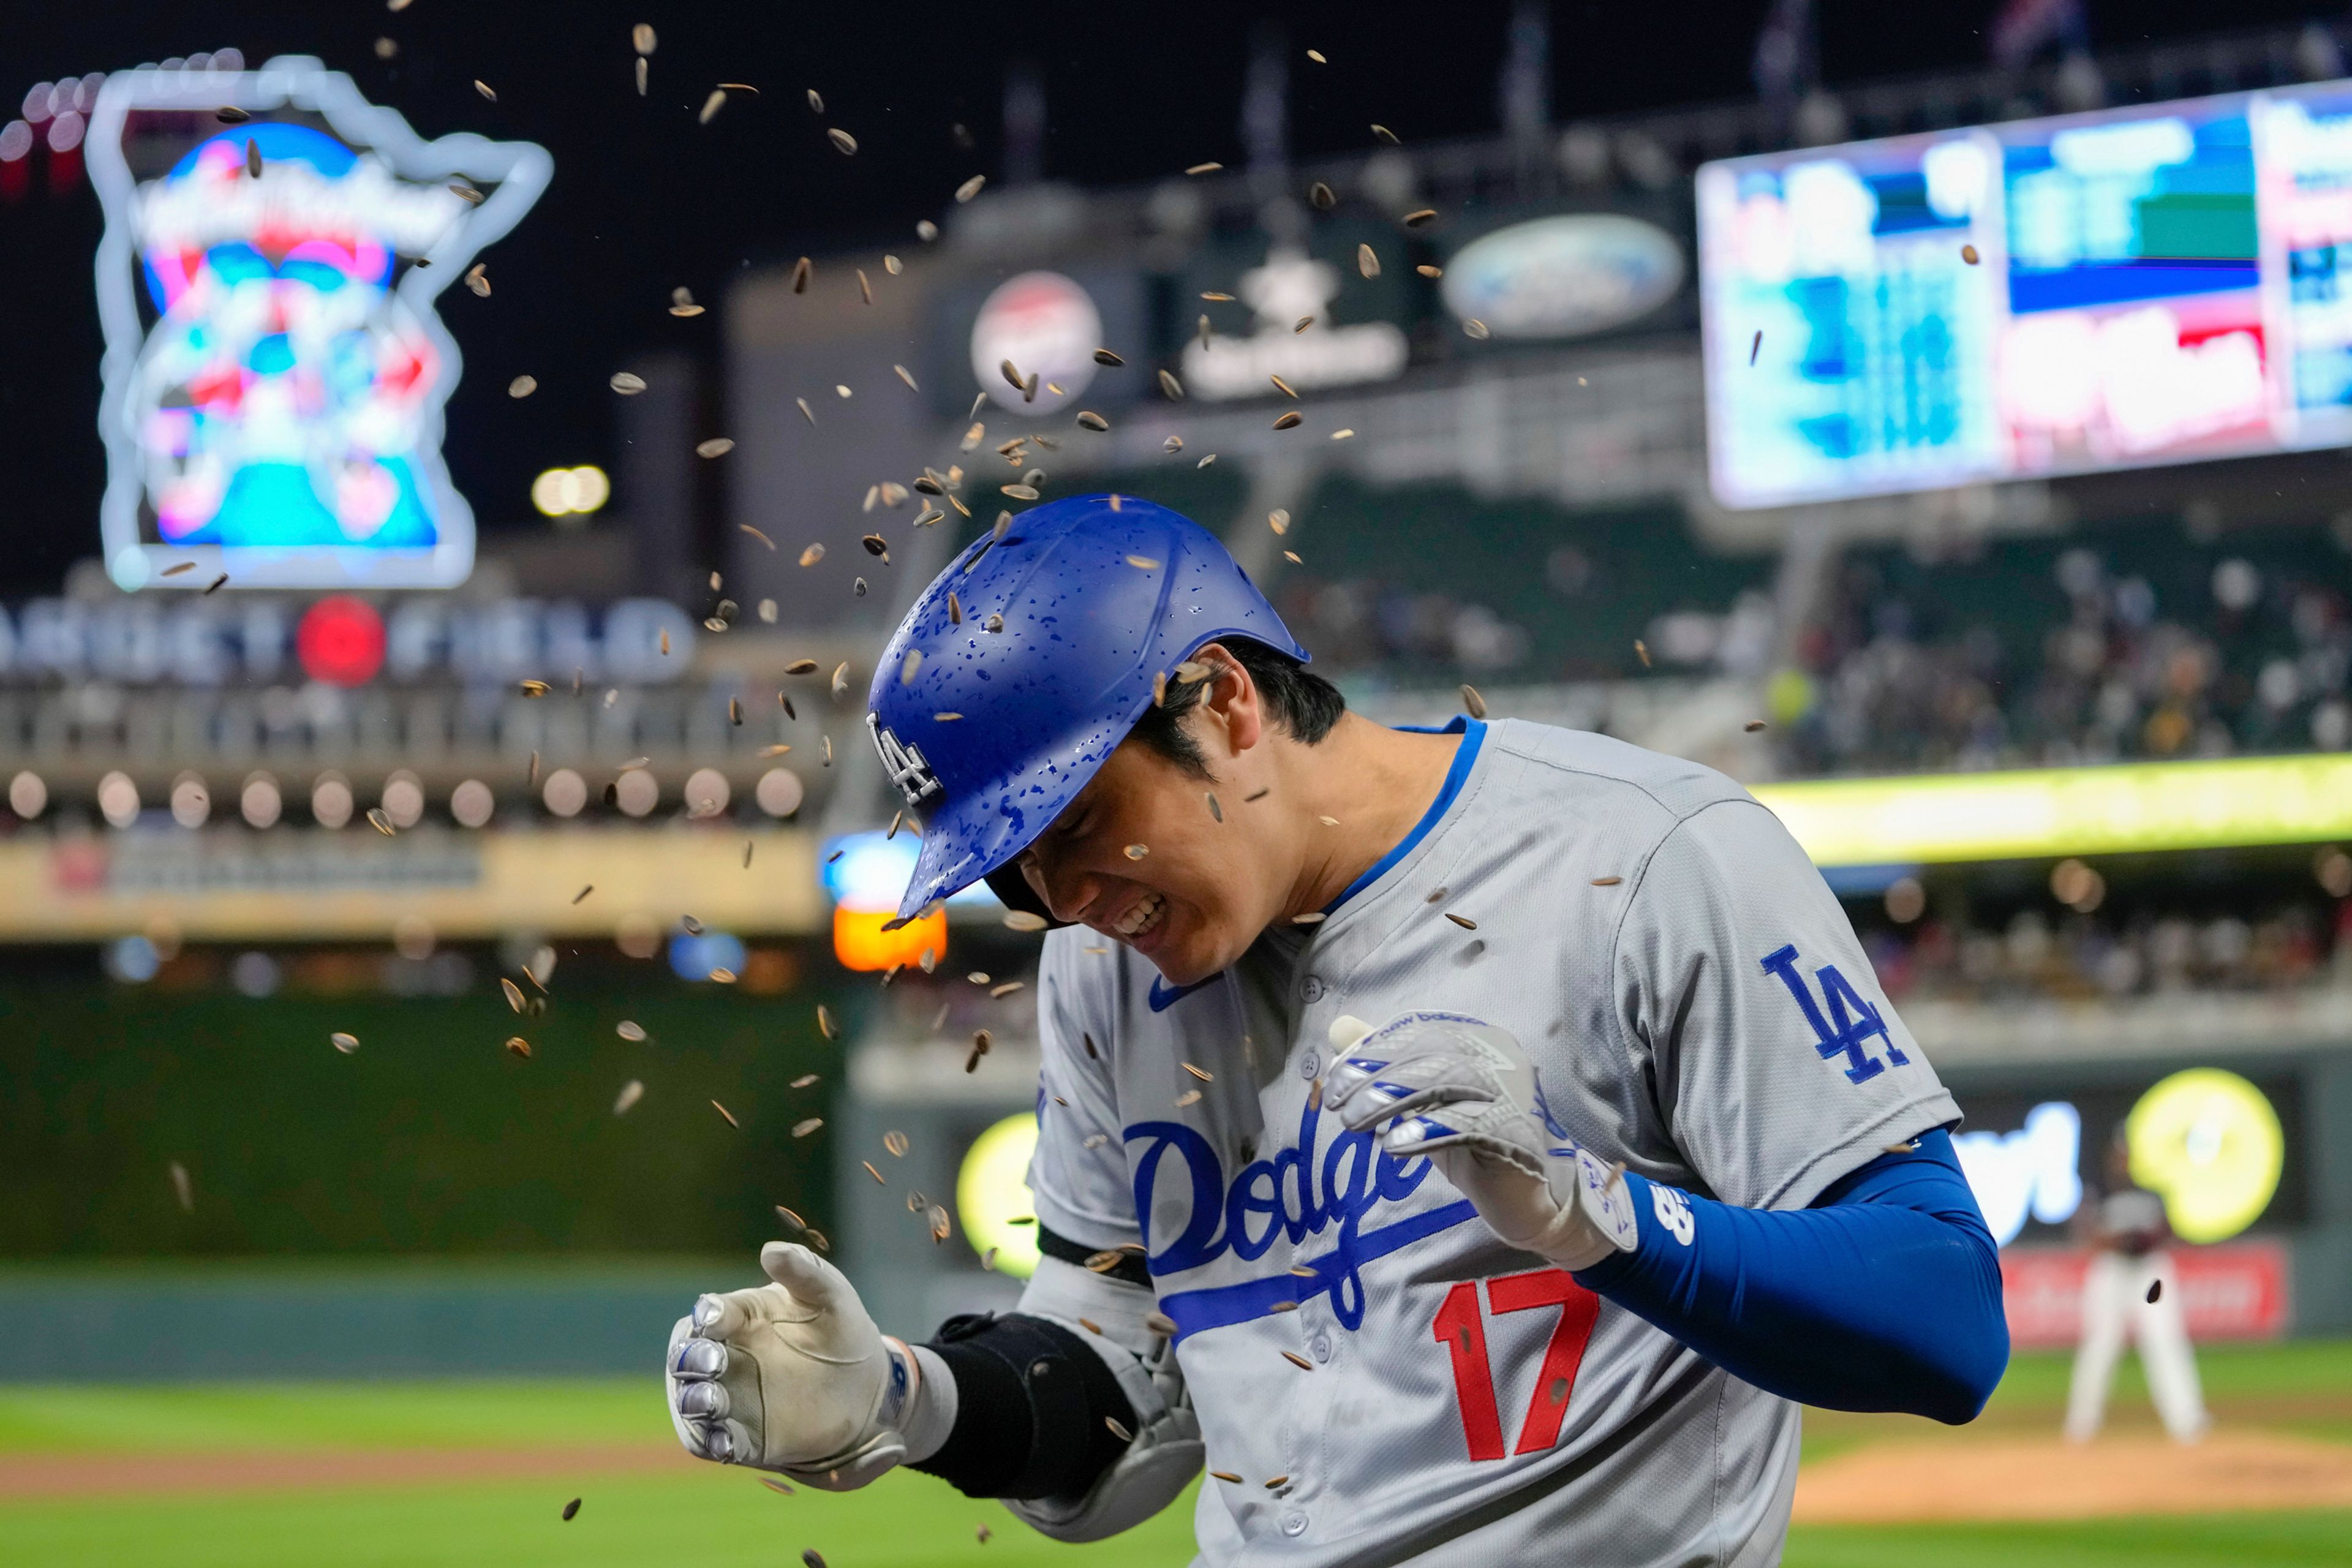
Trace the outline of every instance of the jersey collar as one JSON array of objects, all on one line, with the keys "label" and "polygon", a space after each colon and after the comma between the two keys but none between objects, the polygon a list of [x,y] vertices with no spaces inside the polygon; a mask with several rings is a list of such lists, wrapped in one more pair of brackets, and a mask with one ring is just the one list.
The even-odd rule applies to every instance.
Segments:
[{"label": "jersey collar", "polygon": [[[1371,885],[1404,858],[1432,830],[1451,807],[1475,765],[1487,729],[1486,721],[1459,716],[1444,726],[1392,726],[1399,730],[1421,733],[1459,734],[1463,737],[1438,794],[1414,826],[1391,849],[1324,907],[1327,915]],[[1185,996],[1214,982],[1216,975],[1181,988],[1170,988],[1156,973],[1146,996],[1152,1012],[1162,1012]]]}]

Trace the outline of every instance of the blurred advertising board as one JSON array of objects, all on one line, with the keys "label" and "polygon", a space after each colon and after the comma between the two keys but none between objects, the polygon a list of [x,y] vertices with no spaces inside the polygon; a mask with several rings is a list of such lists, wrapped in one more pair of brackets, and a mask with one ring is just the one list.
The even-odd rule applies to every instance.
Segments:
[{"label": "blurred advertising board", "polygon": [[1696,186],[1712,488],[1725,505],[1747,507],[2352,444],[2352,299],[2342,289],[2338,247],[2352,246],[2352,83],[2341,81],[1948,131],[1707,163]]},{"label": "blurred advertising board", "polygon": [[443,409],[460,375],[460,353],[435,303],[452,284],[490,292],[476,257],[528,212],[551,178],[551,159],[537,145],[461,133],[425,142],[395,111],[369,103],[350,79],[304,57],[281,57],[253,71],[190,73],[145,68],[109,77],[93,109],[87,143],[89,174],[107,215],[97,282],[106,342],[100,419],[110,467],[101,515],[108,570],[121,587],[447,587],[464,581],[473,568],[473,519],[441,460]]},{"label": "blurred advertising board", "polygon": [[[2283,1338],[2292,1325],[2290,1254],[2285,1242],[2263,1237],[2207,1247],[2175,1247],[2170,1249],[2175,1276],[2167,1288],[2180,1292],[2190,1337],[2197,1342]],[[2083,1286],[2090,1257],[2084,1249],[2021,1246],[2002,1253],[2004,1301],[2013,1347],[2049,1348],[2074,1345],[2081,1333]]]}]

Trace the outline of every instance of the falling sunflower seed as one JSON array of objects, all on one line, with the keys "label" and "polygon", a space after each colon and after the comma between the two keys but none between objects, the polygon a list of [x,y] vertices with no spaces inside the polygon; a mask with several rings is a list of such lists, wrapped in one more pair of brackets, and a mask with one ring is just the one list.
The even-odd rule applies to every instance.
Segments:
[{"label": "falling sunflower seed", "polygon": [[1752,733],[1762,731],[1767,728],[1766,721],[1759,719],[1750,719],[1743,723],[1743,729],[1746,732]]},{"label": "falling sunflower seed", "polygon": [[1360,274],[1367,279],[1378,278],[1381,274],[1381,264],[1377,256],[1369,243],[1360,243],[1357,257]]},{"label": "falling sunflower seed", "polygon": [[1310,925],[1323,922],[1328,918],[1327,911],[1317,910],[1303,912],[1290,917],[1290,923],[1297,925]]},{"label": "falling sunflower seed", "polygon": [[1633,647],[1643,668],[1652,668],[1652,660],[1644,641],[1636,638]]},{"label": "falling sunflower seed", "polygon": [[530,1059],[533,1051],[528,1041],[520,1037],[511,1037],[505,1041],[505,1049],[511,1054],[522,1059]]},{"label": "falling sunflower seed", "polygon": [[1980,257],[1977,247],[1972,244],[1964,244],[1960,252],[1964,263],[1972,267],[1979,264]]},{"label": "falling sunflower seed", "polygon": [[947,1210],[940,1205],[933,1205],[928,1211],[927,1218],[930,1234],[935,1244],[942,1243],[948,1239],[951,1232],[950,1219]]},{"label": "falling sunflower seed", "polygon": [[837,1037],[836,1026],[829,1009],[820,1003],[816,1009],[816,1017],[823,1037],[829,1041]]},{"label": "falling sunflower seed", "polygon": [[1484,720],[1488,712],[1483,696],[1472,686],[1465,682],[1460,688],[1460,692],[1465,710],[1472,719]]},{"label": "falling sunflower seed", "polygon": [[1290,1351],[1283,1351],[1282,1354],[1285,1359],[1302,1371],[1313,1371],[1313,1365],[1307,1358]]},{"label": "falling sunflower seed", "polygon": [[1414,270],[1421,276],[1430,279],[1438,279],[1444,275],[1444,268],[1440,266],[1430,264],[1417,264]]},{"label": "falling sunflower seed", "polygon": [[258,180],[263,174],[263,159],[257,142],[249,139],[246,144],[246,163],[248,176]]},{"label": "falling sunflower seed", "polygon": [[625,1116],[643,1097],[645,1090],[642,1081],[632,1079],[625,1083],[617,1095],[613,1110],[614,1117]]},{"label": "falling sunflower seed", "polygon": [[368,810],[367,819],[382,835],[388,837],[393,836],[396,830],[386,813],[380,806]]},{"label": "falling sunflower seed", "polygon": [[635,62],[635,78],[637,93],[641,98],[646,95],[648,82],[648,61],[641,56]]},{"label": "falling sunflower seed", "polygon": [[855,137],[846,132],[836,128],[828,128],[826,133],[833,145],[845,156],[855,155],[858,149],[858,144]]},{"label": "falling sunflower seed", "polygon": [[1450,921],[1465,930],[1475,931],[1478,929],[1476,921],[1448,910],[1444,917]]},{"label": "falling sunflower seed", "polygon": [[1188,167],[1183,171],[1187,175],[1198,176],[1221,171],[1223,167],[1222,163],[1211,161],[1199,163]]},{"label": "falling sunflower seed", "polygon": [[1273,424],[1273,428],[1276,430],[1285,430],[1296,427],[1302,422],[1303,416],[1300,412],[1293,410],[1279,416]]},{"label": "falling sunflower seed", "polygon": [[1034,501],[1039,499],[1040,492],[1033,486],[1025,483],[1015,483],[1000,486],[1001,492],[1009,498],[1018,500]]},{"label": "falling sunflower seed", "polygon": [[511,1010],[520,1014],[525,1010],[526,999],[522,991],[511,979],[501,976],[499,984]]},{"label": "falling sunflower seed", "polygon": [[1402,220],[1407,227],[1422,227],[1434,221],[1439,216],[1435,209],[1423,208],[1406,214]]},{"label": "falling sunflower seed", "polygon": [[480,205],[487,200],[486,194],[470,185],[458,181],[446,187],[455,195],[470,205]]},{"label": "falling sunflower seed", "polygon": [[1752,339],[1748,363],[1751,367],[1756,363],[1760,347],[1761,338],[1763,334],[1761,329],[1757,329]]},{"label": "falling sunflower seed", "polygon": [[1131,1442],[1132,1433],[1114,1417],[1106,1415],[1103,1421],[1106,1426],[1121,1443]]},{"label": "falling sunflower seed", "polygon": [[1327,183],[1318,180],[1310,184],[1308,194],[1310,204],[1318,210],[1330,211],[1336,205],[1336,194]]},{"label": "falling sunflower seed", "polygon": [[1185,1108],[1199,1102],[1202,1099],[1202,1091],[1193,1089],[1178,1096],[1173,1102],[1177,1108]]},{"label": "falling sunflower seed", "polygon": [[538,384],[535,378],[528,374],[517,375],[510,382],[507,390],[510,398],[520,399],[530,396],[537,389]]},{"label": "falling sunflower seed", "polygon": [[1157,372],[1158,381],[1164,396],[1171,401],[1182,400],[1185,395],[1184,388],[1177,377],[1168,370],[1162,369]]},{"label": "falling sunflower seed", "polygon": [[715,88],[709,94],[698,114],[698,123],[707,125],[713,120],[727,102],[728,95],[724,89]]},{"label": "falling sunflower seed", "polygon": [[1213,1081],[1213,1074],[1190,1062],[1182,1062],[1179,1064],[1185,1072],[1203,1082]]},{"label": "falling sunflower seed", "polygon": [[817,542],[806,546],[798,558],[798,564],[804,568],[814,565],[824,558],[826,550],[823,543]]},{"label": "falling sunflower seed", "polygon": [[1475,340],[1485,341],[1491,337],[1491,331],[1486,323],[1476,318],[1467,318],[1464,320],[1463,326],[1465,335]]},{"label": "falling sunflower seed", "polygon": [[633,47],[639,56],[648,56],[655,51],[656,45],[656,30],[650,24],[635,24],[632,30]]},{"label": "falling sunflower seed", "polygon": [[561,1518],[562,1521],[569,1522],[577,1515],[581,1509],[583,1500],[576,1497],[568,1501],[562,1510]]},{"label": "falling sunflower seed", "polygon": [[1025,983],[1019,981],[1012,981],[992,987],[989,994],[992,999],[1000,999],[1025,988]]},{"label": "falling sunflower seed", "polygon": [[239,124],[248,122],[251,117],[247,111],[233,106],[222,106],[214,110],[215,117],[220,122],[226,124]]},{"label": "falling sunflower seed", "polygon": [[205,595],[209,595],[229,582],[229,574],[223,572],[211,581],[202,592]]},{"label": "falling sunflower seed", "polygon": [[330,1035],[331,1044],[339,1053],[347,1055],[354,1053],[359,1047],[360,1042],[355,1036],[343,1032],[336,1032]]},{"label": "falling sunflower seed", "polygon": [[614,392],[622,395],[635,395],[645,391],[647,385],[643,378],[632,373],[621,372],[610,376],[609,384]]},{"label": "falling sunflower seed", "polygon": [[697,455],[704,458],[715,458],[725,455],[734,448],[735,444],[732,439],[724,437],[713,437],[698,443],[695,448]]},{"label": "falling sunflower seed", "polygon": [[1097,432],[1106,432],[1110,428],[1108,420],[1098,414],[1089,411],[1082,411],[1076,416],[1076,422],[1080,427]]},{"label": "falling sunflower seed", "polygon": [[478,263],[465,274],[464,280],[469,289],[478,297],[488,298],[492,291],[490,283],[487,277],[487,264]]},{"label": "falling sunflower seed", "polygon": [[954,193],[954,200],[959,204],[968,204],[978,195],[986,184],[986,177],[982,174],[975,174],[959,185]]},{"label": "falling sunflower seed", "polygon": [[824,1124],[823,1118],[809,1118],[796,1122],[791,1130],[791,1136],[796,1140],[806,1136],[822,1128]]}]

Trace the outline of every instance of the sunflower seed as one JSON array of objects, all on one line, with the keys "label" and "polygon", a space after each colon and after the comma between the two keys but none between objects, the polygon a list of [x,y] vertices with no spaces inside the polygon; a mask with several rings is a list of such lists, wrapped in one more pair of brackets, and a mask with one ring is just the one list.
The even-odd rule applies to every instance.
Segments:
[{"label": "sunflower seed", "polygon": [[251,117],[247,111],[233,106],[222,106],[214,110],[215,117],[219,122],[226,124],[239,124],[247,122]]},{"label": "sunflower seed", "polygon": [[[902,685],[910,684],[919,670],[923,662],[921,650],[909,648],[902,659],[898,679]],[[835,672],[835,695],[844,695],[846,690],[846,671],[848,667],[845,662]]]},{"label": "sunflower seed", "polygon": [[1312,1279],[1318,1277],[1318,1271],[1314,1267],[1304,1265],[1294,1265],[1288,1271],[1295,1277]]},{"label": "sunflower seed", "polygon": [[248,177],[259,179],[263,173],[263,160],[257,142],[249,139],[246,145],[246,162]]},{"label": "sunflower seed", "polygon": [[1212,324],[1209,317],[1203,312],[1198,318],[1196,323],[1196,335],[1201,346],[1204,351],[1208,349],[1212,336]]},{"label": "sunflower seed", "polygon": [[211,581],[202,592],[205,595],[212,594],[229,582],[229,574],[223,572]]},{"label": "sunflower seed", "polygon": [[882,560],[887,563],[888,559],[887,544],[883,537],[877,534],[868,534],[861,537],[861,543],[869,554]]},{"label": "sunflower seed", "polygon": [[646,390],[646,384],[643,378],[632,373],[621,372],[611,376],[608,384],[613,391],[622,395],[635,395]]},{"label": "sunflower seed", "polygon": [[635,75],[636,89],[640,97],[646,96],[647,90],[648,74],[648,61],[641,56],[635,61]]},{"label": "sunflower seed", "polygon": [[943,1243],[952,1234],[949,1212],[942,1206],[934,1204],[929,1210],[927,1217],[931,1237],[935,1244]]},{"label": "sunflower seed", "polygon": [[1221,171],[1224,167],[1221,163],[1213,161],[1195,164],[1186,168],[1184,172],[1187,175],[1197,176]]},{"label": "sunflower seed", "polygon": [[1200,1089],[1187,1091],[1177,1097],[1173,1103],[1178,1108],[1184,1108],[1199,1102],[1202,1097]]},{"label": "sunflower seed", "polygon": [[731,438],[715,437],[702,441],[696,446],[695,450],[698,456],[704,458],[715,458],[725,455],[734,448],[735,443]]},{"label": "sunflower seed", "polygon": [[1591,885],[1597,887],[1607,887],[1620,885],[1622,880],[1622,877],[1614,875],[1592,879]]},{"label": "sunflower seed", "polygon": [[1438,216],[1436,210],[1424,208],[1406,214],[1402,220],[1407,227],[1421,227],[1435,220]]},{"label": "sunflower seed", "polygon": [[1643,668],[1652,668],[1652,661],[1645,642],[1637,638],[1633,646]]},{"label": "sunflower seed", "polygon": [[845,131],[835,128],[828,128],[826,134],[837,151],[846,156],[856,154],[858,145],[854,136]]},{"label": "sunflower seed", "polygon": [[1296,427],[1302,422],[1303,416],[1300,412],[1294,410],[1280,416],[1273,424],[1273,429],[1281,430]]},{"label": "sunflower seed", "polygon": [[763,1476],[760,1479],[762,1485],[782,1495],[788,1496],[796,1495],[796,1489],[788,1483],[772,1477]]},{"label": "sunflower seed", "polygon": [[1204,291],[1199,296],[1202,300],[1212,302],[1232,302],[1236,299],[1233,294],[1218,291]]},{"label": "sunflower seed", "polygon": [[1760,350],[1761,338],[1763,334],[1761,329],[1758,329],[1755,332],[1751,341],[1751,348],[1748,363],[1751,367],[1757,363],[1758,354]]},{"label": "sunflower seed", "polygon": [[511,1010],[517,1013],[524,1012],[525,997],[520,988],[510,979],[501,976],[499,984]]},{"label": "sunflower seed", "polygon": [[892,254],[886,254],[883,259],[885,270],[892,276],[899,276],[903,271],[903,263],[899,258]]},{"label": "sunflower seed", "polygon": [[1743,723],[1743,731],[1751,733],[1760,731],[1767,728],[1767,721],[1760,719],[1750,719]]},{"label": "sunflower seed", "polygon": [[1439,266],[1429,264],[1418,264],[1414,270],[1423,278],[1435,279],[1443,276],[1444,268]]},{"label": "sunflower seed", "polygon": [[367,814],[367,820],[382,834],[387,837],[393,836],[396,831],[388,816],[381,807],[371,808]]},{"label": "sunflower seed", "polygon": [[1465,710],[1472,719],[1484,720],[1486,716],[1486,705],[1481,694],[1471,685],[1465,683],[1459,689]]},{"label": "sunflower seed", "polygon": [[479,297],[488,298],[492,291],[490,283],[487,277],[487,264],[478,263],[466,273],[464,280],[470,290]]},{"label": "sunflower seed", "polygon": [[348,1055],[357,1051],[360,1043],[355,1036],[343,1032],[331,1033],[330,1040],[332,1046],[339,1053]]},{"label": "sunflower seed", "polygon": [[1295,400],[1299,396],[1295,389],[1279,374],[1269,375],[1269,380],[1276,388],[1286,395]]},{"label": "sunflower seed", "polygon": [[576,1497],[568,1501],[562,1510],[561,1518],[562,1521],[569,1522],[578,1514],[582,1506],[582,1499]]},{"label": "sunflower seed", "polygon": [[1086,1259],[1084,1265],[1087,1269],[1098,1273],[1106,1273],[1118,1267],[1124,1261],[1124,1255],[1116,1249],[1095,1252]]},{"label": "sunflower seed", "polygon": [[1132,1441],[1132,1433],[1114,1417],[1105,1415],[1104,1420],[1105,1426],[1122,1443]]},{"label": "sunflower seed", "polygon": [[1392,145],[1401,145],[1400,140],[1393,132],[1382,124],[1373,123],[1370,129],[1377,138]]},{"label": "sunflower seed", "polygon": [[[976,1526],[976,1539],[979,1543],[984,1544],[992,1538],[992,1532],[987,1524],[982,1523]],[[992,1266],[995,1249],[991,1247],[988,1257],[984,1261],[984,1267]]]},{"label": "sunflower seed", "polygon": [[1213,1470],[1208,1472],[1213,1478],[1220,1480],[1238,1484],[1244,1479],[1240,1475],[1231,1472],[1216,1470]]},{"label": "sunflower seed", "polygon": [[1010,498],[1018,500],[1034,501],[1039,499],[1039,492],[1034,487],[1024,483],[1001,485],[1001,492]]},{"label": "sunflower seed", "polygon": [[808,1135],[823,1127],[824,1121],[822,1118],[809,1118],[796,1122],[791,1130],[791,1136],[795,1140]]},{"label": "sunflower seed", "polygon": [[959,185],[954,193],[954,200],[959,204],[966,204],[975,198],[985,185],[986,178],[983,174],[975,174]]},{"label": "sunflower seed", "polygon": [[1476,931],[1478,923],[1474,920],[1448,910],[1444,918],[1465,930]]},{"label": "sunflower seed", "polygon": [[1468,318],[1464,321],[1463,325],[1465,335],[1475,340],[1484,341],[1490,338],[1491,332],[1487,325],[1481,320],[1475,318]]},{"label": "sunflower seed", "polygon": [[1001,614],[991,614],[983,623],[983,630],[992,633],[1001,633],[1003,628],[1003,620]]},{"label": "sunflower seed", "polygon": [[707,125],[715,118],[727,100],[728,94],[722,89],[714,89],[708,96],[698,114],[698,123]]},{"label": "sunflower seed", "polygon": [[1109,427],[1108,420],[1098,414],[1088,411],[1082,411],[1076,416],[1076,422],[1080,427],[1097,432],[1108,431]]},{"label": "sunflower seed", "polygon": [[632,30],[633,47],[639,56],[648,56],[655,51],[656,45],[656,30],[650,24],[635,24]]},{"label": "sunflower seed", "polygon": [[613,1110],[614,1117],[625,1115],[643,1097],[645,1090],[642,1081],[633,1079],[625,1084],[616,1097]]},{"label": "sunflower seed", "polygon": [[821,1004],[816,1006],[816,1017],[821,1032],[825,1039],[829,1041],[837,1037],[837,1030],[832,1016],[828,1008]]},{"label": "sunflower seed", "polygon": [[161,575],[168,577],[179,575],[194,569],[196,563],[193,561],[187,561],[175,563],[163,570]]},{"label": "sunflower seed", "polygon": [[794,397],[795,404],[803,414],[807,423],[814,426],[814,422],[813,410],[804,397]]},{"label": "sunflower seed", "polygon": [[1012,981],[992,987],[989,994],[992,999],[999,999],[1025,988],[1025,983],[1019,981]]},{"label": "sunflower seed", "polygon": [[1253,803],[1263,798],[1270,793],[1270,786],[1265,786],[1249,795],[1244,797],[1244,804]]},{"label": "sunflower seed", "polygon": [[1159,384],[1165,397],[1171,401],[1181,400],[1185,395],[1185,391],[1178,378],[1168,370],[1162,369],[1157,372]]},{"label": "sunflower seed", "polygon": [[825,1561],[822,1554],[813,1548],[803,1550],[801,1556],[804,1568],[827,1568]]},{"label": "sunflower seed", "polygon": [[529,1059],[533,1052],[528,1041],[520,1037],[511,1037],[505,1041],[505,1049],[513,1055],[524,1059]]},{"label": "sunflower seed", "polygon": [[1203,1082],[1214,1081],[1213,1074],[1189,1062],[1179,1063],[1185,1072]]},{"label": "sunflower seed", "polygon": [[1281,1352],[1286,1360],[1303,1371],[1313,1371],[1313,1365],[1307,1359],[1293,1352],[1285,1351]]},{"label": "sunflower seed", "polygon": [[1381,266],[1378,257],[1369,243],[1360,243],[1358,248],[1357,257],[1360,274],[1368,280],[1381,276]]},{"label": "sunflower seed", "polygon": [[1297,925],[1310,925],[1323,922],[1328,917],[1327,911],[1306,911],[1290,917],[1290,923]]},{"label": "sunflower seed", "polygon": [[470,205],[478,205],[487,201],[484,193],[470,185],[460,182],[452,184],[446,188]]},{"label": "sunflower seed", "polygon": [[1295,1300],[1284,1300],[1270,1304],[1267,1310],[1274,1313],[1285,1313],[1297,1310],[1300,1303]]},{"label": "sunflower seed", "polygon": [[1131,860],[1140,860],[1149,854],[1148,845],[1138,843],[1126,846],[1124,852],[1126,857]]},{"label": "sunflower seed", "polygon": [[535,378],[528,374],[517,375],[510,382],[507,390],[510,398],[520,399],[530,396],[537,389],[538,384]]},{"label": "sunflower seed", "polygon": [[616,1025],[616,1033],[620,1038],[633,1042],[642,1042],[647,1038],[647,1033],[642,1026],[631,1020],[625,1020]]},{"label": "sunflower seed", "polygon": [[1299,318],[1294,325],[1293,331],[1294,334],[1302,332],[1309,326],[1313,324],[1315,318],[1311,315]]},{"label": "sunflower seed", "polygon": [[810,258],[804,256],[798,258],[792,278],[793,291],[796,294],[804,294],[813,276],[813,263]]},{"label": "sunflower seed", "polygon": [[1076,1320],[1084,1329],[1098,1336],[1102,1335],[1103,1331],[1098,1324],[1090,1320],[1082,1317]]},{"label": "sunflower seed", "polygon": [[1336,195],[1328,184],[1321,181],[1311,183],[1308,192],[1309,202],[1318,210],[1329,212],[1336,205]]},{"label": "sunflower seed", "polygon": [[926,243],[936,241],[940,232],[937,224],[926,218],[917,222],[916,230],[919,239]]},{"label": "sunflower seed", "polygon": [[1963,244],[1960,254],[1964,263],[1969,266],[1975,266],[1979,264],[1980,257],[1977,247],[1972,244]]}]

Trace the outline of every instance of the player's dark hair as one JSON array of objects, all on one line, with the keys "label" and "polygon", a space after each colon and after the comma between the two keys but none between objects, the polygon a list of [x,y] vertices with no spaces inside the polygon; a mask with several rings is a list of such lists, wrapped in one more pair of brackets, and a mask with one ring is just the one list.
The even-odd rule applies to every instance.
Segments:
[{"label": "player's dark hair", "polygon": [[[1249,675],[1264,699],[1270,716],[1290,737],[1311,746],[1325,738],[1345,710],[1345,698],[1331,682],[1307,670],[1301,661],[1255,640],[1238,637],[1218,640]],[[1207,682],[1178,683],[1171,679],[1164,700],[1147,710],[1129,733],[1191,776],[1210,778],[1206,757],[1181,721],[1201,702]]]}]

